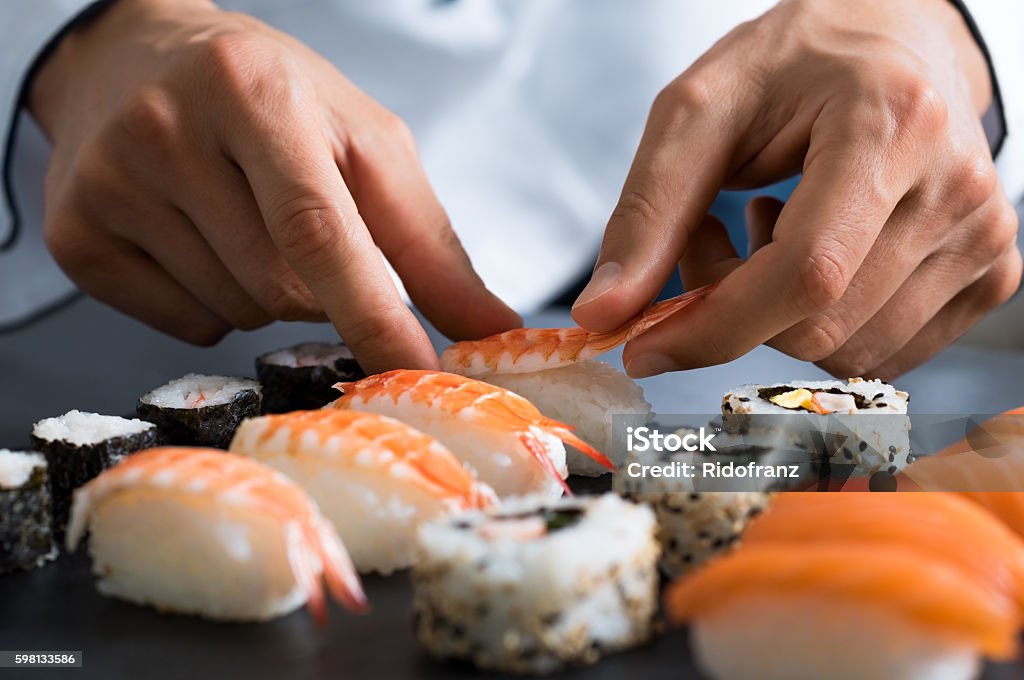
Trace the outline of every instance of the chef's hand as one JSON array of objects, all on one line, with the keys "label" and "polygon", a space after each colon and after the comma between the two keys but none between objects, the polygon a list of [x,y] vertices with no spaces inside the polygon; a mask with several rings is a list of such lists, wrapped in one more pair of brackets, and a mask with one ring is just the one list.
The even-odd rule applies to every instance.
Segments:
[{"label": "chef's hand", "polygon": [[[763,343],[840,375],[897,376],[939,351],[1018,289],[1022,258],[1015,245],[1017,218],[998,181],[979,117],[991,101],[991,84],[984,59],[958,12],[945,0],[850,2],[843,0],[793,0],[734,30],[658,95],[620,199],[607,228],[595,274],[574,308],[574,319],[589,330],[604,331],[621,324],[650,303],[678,263],[687,288],[724,279],[706,299],[628,344],[623,358],[629,374],[637,377],[731,361]],[[763,186],[802,171],[803,177],[786,205],[762,197],[747,207],[751,252],[745,261],[734,251],[721,223],[706,214],[719,189]]]},{"label": "chef's hand", "polygon": [[135,0],[115,3],[92,22],[66,36],[32,83],[29,107],[55,145],[46,187],[45,238],[55,260],[83,291],[163,331],[197,344],[213,344],[232,328],[252,329],[276,320],[331,320],[367,370],[438,366],[426,334],[395,290],[378,247],[401,277],[414,303],[446,334],[454,338],[479,337],[517,325],[520,319],[482,285],[424,175],[410,132],[400,119],[364,94],[322,58],[297,41],[246,16],[223,12],[204,0]]}]

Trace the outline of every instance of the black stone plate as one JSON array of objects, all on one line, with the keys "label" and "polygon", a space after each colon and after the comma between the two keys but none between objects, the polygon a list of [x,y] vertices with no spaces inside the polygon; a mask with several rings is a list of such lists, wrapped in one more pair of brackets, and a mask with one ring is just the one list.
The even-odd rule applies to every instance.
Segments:
[{"label": "black stone plate", "polygon": [[[389,680],[494,677],[465,664],[435,662],[420,650],[412,633],[410,610],[411,588],[407,572],[363,579],[373,611],[368,616],[354,616],[331,604],[328,626],[319,630],[304,609],[264,624],[223,624],[184,616],[168,615],[101,596],[95,588],[86,549],[31,572],[0,576],[0,651],[82,650],[82,669],[0,669],[0,677],[69,680],[99,679],[192,680],[199,678],[234,678],[286,680],[384,679]],[[644,647],[604,658],[595,666],[568,671],[555,677],[576,680],[609,680],[633,677],[648,680],[700,680],[692,662],[686,630],[670,629]],[[1007,680],[1024,678],[1024,664],[990,666],[983,680]],[[610,485],[607,477],[598,480],[572,479],[576,493],[601,492]]]}]

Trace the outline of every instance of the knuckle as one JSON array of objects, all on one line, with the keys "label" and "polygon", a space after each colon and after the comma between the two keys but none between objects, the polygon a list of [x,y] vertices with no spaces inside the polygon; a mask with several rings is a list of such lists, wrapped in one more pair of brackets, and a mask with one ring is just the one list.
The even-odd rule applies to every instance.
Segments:
[{"label": "knuckle", "polygon": [[662,112],[668,114],[681,110],[688,111],[705,111],[711,108],[716,100],[714,89],[705,79],[696,77],[691,74],[686,74],[673,81],[657,94],[652,105],[652,112]]},{"label": "knuckle", "polygon": [[83,240],[75,236],[71,228],[59,219],[47,220],[44,224],[44,242],[53,259],[60,267],[64,271],[74,278],[87,267],[91,259],[83,245]]},{"label": "knuckle", "polygon": [[832,375],[845,377],[856,376],[865,376],[873,369],[878,366],[882,359],[875,351],[865,347],[843,347],[823,360],[818,360],[818,365]]},{"label": "knuckle", "polygon": [[811,311],[820,311],[830,307],[842,298],[846,291],[849,277],[848,268],[838,250],[838,242],[835,248],[821,247],[811,252],[805,259],[798,272],[797,282],[798,286],[798,300],[802,300]]},{"label": "knuckle", "polygon": [[337,257],[340,251],[339,244],[345,231],[346,221],[337,207],[324,202],[310,202],[307,198],[284,203],[271,213],[270,218],[271,224],[277,225],[274,231],[274,239],[281,253],[287,261],[294,263],[302,263],[304,267],[315,267],[320,263]]},{"label": "knuckle", "polygon": [[247,31],[227,31],[210,37],[197,47],[199,63],[207,73],[219,76],[235,77],[240,76],[245,77],[249,75],[260,49],[264,43],[263,39]]},{"label": "knuckle", "polygon": [[130,96],[123,106],[119,117],[121,128],[131,140],[149,145],[155,144],[170,148],[174,144],[167,144],[176,137],[179,123],[174,103],[168,94],[157,88],[153,87],[144,89]]},{"label": "knuckle", "polygon": [[274,319],[285,321],[300,321],[315,318],[322,314],[322,310],[313,297],[299,285],[288,285],[278,284],[268,290],[261,296],[262,306]]},{"label": "knuckle", "polygon": [[1016,241],[1018,222],[1017,212],[1007,200],[1001,198],[994,203],[991,209],[991,213],[976,229],[972,239],[972,250],[981,262],[988,263],[993,261],[1005,253],[1009,247],[1013,247]]},{"label": "knuckle", "polygon": [[1020,252],[1015,248],[1007,254],[1008,260],[1005,266],[997,267],[992,274],[984,279],[984,285],[980,293],[981,298],[980,303],[985,309],[993,309],[1000,306],[1012,297],[1020,289],[1022,266]]},{"label": "knuckle", "polygon": [[794,328],[783,335],[780,349],[786,353],[802,361],[813,362],[821,361],[835,354],[845,341],[845,335],[841,328],[827,315],[820,314],[799,324]]},{"label": "knuckle", "polygon": [[989,200],[997,190],[999,185],[998,175],[988,153],[972,152],[964,154],[954,162],[948,178],[948,195],[957,199],[960,214],[969,214]]},{"label": "knuckle", "polygon": [[414,153],[416,148],[415,138],[411,129],[407,123],[399,116],[388,109],[384,109],[379,119],[378,123],[389,142],[407,151]]},{"label": "knuckle", "polygon": [[351,347],[386,347],[394,343],[395,326],[388,319],[393,317],[388,310],[379,310],[380,314],[373,316],[364,316],[360,319],[350,323],[343,330],[342,334],[344,342]]},{"label": "knuckle", "polygon": [[223,101],[230,107],[234,107],[233,114],[246,120],[267,106],[271,106],[280,99],[288,99],[295,95],[294,82],[287,73],[276,44],[263,36],[251,31],[237,30],[212,36],[198,46],[197,69],[199,75],[215,85],[226,96]]},{"label": "knuckle", "polygon": [[933,136],[947,125],[949,113],[945,99],[930,81],[914,69],[902,68],[890,77],[885,102],[886,116],[891,126],[893,136],[898,138],[907,134]]},{"label": "knuckle", "polygon": [[613,213],[613,217],[626,220],[629,224],[635,224],[645,228],[653,225],[656,220],[657,211],[655,205],[653,183],[642,181],[635,181],[623,191]]}]

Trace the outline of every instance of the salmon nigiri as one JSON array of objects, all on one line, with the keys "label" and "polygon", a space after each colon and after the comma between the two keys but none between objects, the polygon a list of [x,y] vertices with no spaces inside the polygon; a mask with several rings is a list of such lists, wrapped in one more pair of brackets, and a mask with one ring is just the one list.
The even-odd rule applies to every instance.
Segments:
[{"label": "salmon nigiri", "polygon": [[669,587],[665,601],[671,621],[691,624],[691,640],[699,666],[711,677],[720,680],[920,680],[968,680],[977,676],[981,656],[1003,661],[1014,656],[1020,619],[1016,605],[996,579],[972,577],[950,562],[931,559],[912,547],[856,543],[746,544]]},{"label": "salmon nigiri", "polygon": [[998,517],[1019,534],[1024,536],[1024,407],[1019,407],[991,418],[975,428],[965,437],[933,455],[921,457],[897,477],[899,488],[905,490],[946,491],[955,492],[984,507]]},{"label": "salmon nigiri", "polygon": [[420,524],[456,511],[487,508],[497,500],[492,490],[473,476],[446,447],[430,436],[392,418],[371,413],[331,409],[263,416],[244,421],[234,436],[230,450],[253,458],[284,472],[308,492],[335,527],[360,571],[389,572],[412,565],[416,557],[415,536]]},{"label": "salmon nigiri", "polygon": [[744,536],[745,544],[752,545],[782,543],[815,544],[846,544],[851,542],[912,547],[930,559],[948,562],[977,578],[986,578],[999,585],[1024,609],[1024,541],[990,513],[956,494],[939,493],[778,493],[771,509],[751,522]]}]

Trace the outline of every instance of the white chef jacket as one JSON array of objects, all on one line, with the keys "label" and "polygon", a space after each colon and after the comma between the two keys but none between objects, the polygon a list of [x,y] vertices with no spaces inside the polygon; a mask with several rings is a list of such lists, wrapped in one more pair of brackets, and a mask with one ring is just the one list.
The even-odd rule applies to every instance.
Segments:
[{"label": "white chef jacket", "polygon": [[[732,27],[769,9],[773,0],[729,0],[714,3],[674,0],[229,0],[219,3],[225,9],[243,11],[299,38],[332,62],[367,93],[403,117],[416,135],[426,170],[465,247],[488,287],[516,308],[527,313],[544,304],[584,273],[595,255],[602,230],[616,200],[654,95]],[[6,151],[9,191],[0,195],[0,244],[12,236],[15,214],[21,219],[18,237],[0,255],[0,327],[24,318],[66,296],[74,288],[48,256],[42,241],[42,181],[49,153],[45,140],[18,102],[29,67],[59,31],[93,3],[89,0],[5,0],[0,6],[0,130]],[[1001,99],[1006,138],[996,164],[1008,194],[1017,201],[1024,192],[1024,3],[1007,0],[968,0],[967,6],[988,49]]]}]

